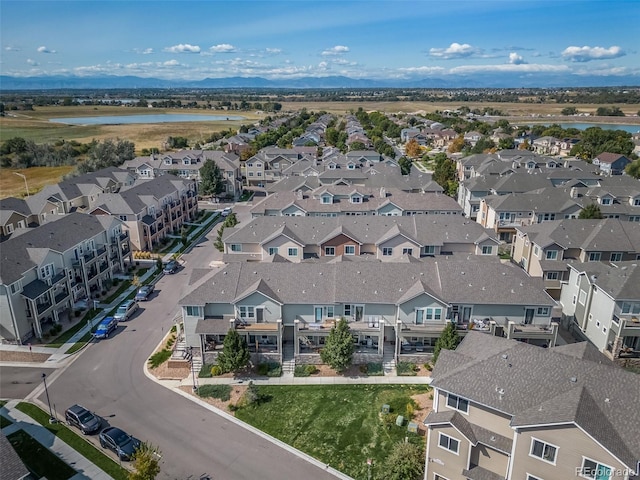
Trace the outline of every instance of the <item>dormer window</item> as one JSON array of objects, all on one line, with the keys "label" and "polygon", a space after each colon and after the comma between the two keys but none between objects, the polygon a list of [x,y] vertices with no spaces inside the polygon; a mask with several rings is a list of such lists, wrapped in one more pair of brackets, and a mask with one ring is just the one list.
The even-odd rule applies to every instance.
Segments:
[{"label": "dormer window", "polygon": [[636,198],[632,199],[632,205],[635,206],[640,206],[640,198]]},{"label": "dormer window", "polygon": [[330,164],[329,163],[328,168],[330,170],[335,170],[336,168],[336,164],[332,164],[334,163]]},{"label": "dormer window", "polygon": [[164,163],[166,165],[170,165],[172,164],[172,160],[169,156],[169,158],[165,158]]},{"label": "dormer window", "polygon": [[329,195],[322,195],[321,198],[321,203],[324,204],[331,204],[332,202],[332,197]]},{"label": "dormer window", "polygon": [[355,164],[348,164],[347,167],[350,170],[354,170],[355,168]]},{"label": "dormer window", "polygon": [[356,204],[361,204],[362,202],[362,196],[358,195],[352,195],[351,198],[351,203]]},{"label": "dormer window", "polygon": [[191,164],[190,159],[186,158],[184,158],[183,161],[183,165],[189,165]]},{"label": "dormer window", "polygon": [[602,197],[601,200],[601,204],[604,205],[611,205],[612,203],[612,198],[610,197]]}]

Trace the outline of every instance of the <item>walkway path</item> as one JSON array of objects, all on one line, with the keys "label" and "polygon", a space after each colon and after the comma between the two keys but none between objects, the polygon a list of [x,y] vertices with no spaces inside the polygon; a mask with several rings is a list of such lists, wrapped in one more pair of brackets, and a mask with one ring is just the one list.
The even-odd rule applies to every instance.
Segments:
[{"label": "walkway path", "polygon": [[7,436],[19,430],[23,430],[33,438],[78,472],[69,480],[112,480],[112,477],[57,437],[31,417],[25,414],[15,407],[20,401],[14,400],[8,402],[4,407],[0,408],[0,412],[6,417],[15,422],[8,426],[2,428],[2,433]]}]

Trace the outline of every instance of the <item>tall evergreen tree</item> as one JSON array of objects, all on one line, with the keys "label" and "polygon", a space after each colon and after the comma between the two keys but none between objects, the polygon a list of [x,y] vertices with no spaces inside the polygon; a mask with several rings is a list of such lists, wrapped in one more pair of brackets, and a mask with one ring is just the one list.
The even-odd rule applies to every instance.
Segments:
[{"label": "tall evergreen tree", "polygon": [[602,219],[603,217],[600,207],[597,204],[593,203],[588,205],[580,211],[578,218],[581,219]]},{"label": "tall evergreen tree", "polygon": [[338,372],[344,371],[347,367],[351,365],[354,349],[353,338],[346,320],[342,317],[331,330],[324,347],[320,353],[322,361]]},{"label": "tall evergreen tree", "polygon": [[200,192],[204,195],[218,196],[224,189],[224,184],[222,171],[214,161],[209,159],[203,165],[200,170],[200,179],[201,177]]},{"label": "tall evergreen tree", "polygon": [[217,363],[221,368],[223,372],[236,372],[245,368],[249,364],[250,358],[250,354],[248,346],[244,338],[240,336],[235,329],[230,329],[224,339],[222,352],[218,356]]},{"label": "tall evergreen tree", "polygon": [[433,358],[433,363],[435,364],[442,349],[453,350],[456,348],[460,341],[460,338],[457,332],[455,323],[451,322],[447,322],[447,324],[445,328],[436,342],[434,349]]}]

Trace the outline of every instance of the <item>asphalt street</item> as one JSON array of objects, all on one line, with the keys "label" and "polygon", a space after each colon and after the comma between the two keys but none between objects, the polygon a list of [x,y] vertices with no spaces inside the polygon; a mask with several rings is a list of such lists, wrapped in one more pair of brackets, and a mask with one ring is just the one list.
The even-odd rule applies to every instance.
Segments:
[{"label": "asphalt street", "polygon": [[54,370],[45,368],[18,367],[8,366],[2,366],[0,369],[0,377],[1,381],[0,388],[0,398],[9,399],[23,399],[29,395],[34,389],[43,384],[42,374],[44,373],[49,377]]},{"label": "asphalt street", "polygon": [[[143,371],[143,364],[170,328],[178,311],[177,302],[188,289],[187,282],[192,269],[206,267],[221,255],[213,249],[212,240],[216,235],[217,227],[213,228],[207,239],[183,257],[184,265],[176,274],[164,276],[156,285],[156,291],[149,301],[141,303],[140,312],[129,321],[120,325],[116,335],[90,345],[69,367],[54,374],[48,382],[51,401],[58,406],[58,412],[75,403],[80,403],[104,417],[110,425],[117,426],[131,434],[158,447],[162,454],[160,479],[199,479],[205,474],[216,480],[236,480],[251,479],[276,480],[302,478],[308,480],[336,478],[327,472],[292,453],[190,401],[147,378]],[[46,406],[46,398],[43,392],[38,398]]]}]

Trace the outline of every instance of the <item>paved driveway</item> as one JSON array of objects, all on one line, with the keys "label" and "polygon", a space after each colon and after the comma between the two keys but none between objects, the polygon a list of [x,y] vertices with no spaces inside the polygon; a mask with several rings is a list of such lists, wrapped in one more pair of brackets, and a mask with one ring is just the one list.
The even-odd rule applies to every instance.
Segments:
[{"label": "paved driveway", "polygon": [[[160,479],[198,479],[206,473],[216,480],[260,479],[265,480],[300,479],[310,480],[335,478],[320,468],[161,386],[146,377],[143,371],[144,362],[169,329],[177,311],[177,302],[188,288],[187,282],[192,269],[206,267],[219,254],[214,252],[212,244],[216,228],[185,259],[184,266],[176,274],[164,276],[156,285],[156,293],[150,301],[141,303],[141,312],[128,322],[119,326],[117,333],[110,338],[91,345],[63,372],[53,375],[49,384],[49,393],[59,412],[76,401],[104,416],[109,423],[159,447],[162,452]],[[43,393],[38,399],[46,404],[46,399]]]}]

